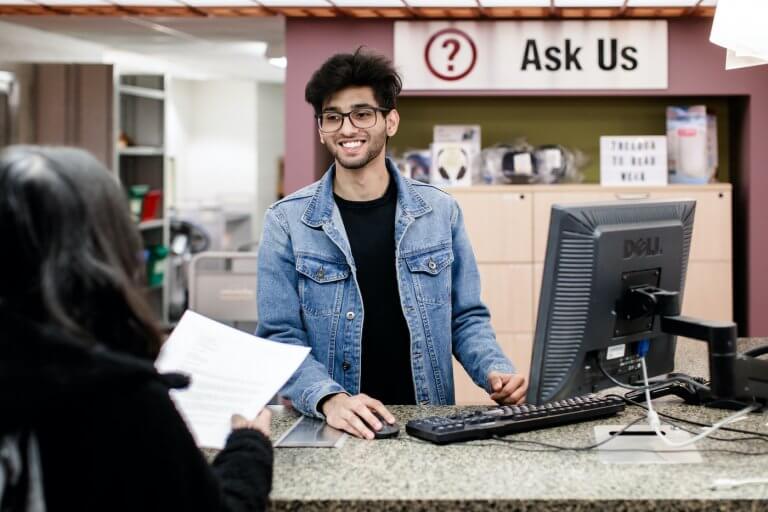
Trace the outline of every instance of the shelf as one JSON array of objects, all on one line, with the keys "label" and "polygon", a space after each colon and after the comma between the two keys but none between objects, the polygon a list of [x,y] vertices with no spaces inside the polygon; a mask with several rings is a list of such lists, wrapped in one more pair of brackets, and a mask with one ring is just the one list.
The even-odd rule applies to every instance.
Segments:
[{"label": "shelf", "polygon": [[165,152],[163,147],[145,146],[130,146],[132,147],[118,148],[118,154],[122,156],[162,156]]},{"label": "shelf", "polygon": [[138,227],[140,231],[147,231],[157,229],[161,229],[164,225],[164,219],[153,219],[138,223]]},{"label": "shelf", "polygon": [[144,87],[124,85],[120,85],[118,91],[122,94],[139,97],[160,100],[165,100],[165,91],[163,90],[153,89]]}]

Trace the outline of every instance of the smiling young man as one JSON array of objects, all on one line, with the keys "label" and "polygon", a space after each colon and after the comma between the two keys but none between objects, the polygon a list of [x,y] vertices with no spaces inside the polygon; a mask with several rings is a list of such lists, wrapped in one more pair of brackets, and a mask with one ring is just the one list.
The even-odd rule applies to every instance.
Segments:
[{"label": "smiling young man", "polygon": [[390,423],[395,420],[384,404],[454,404],[452,354],[458,359],[475,382],[500,403],[520,403],[528,386],[499,348],[489,321],[489,312],[481,302],[479,273],[456,200],[437,188],[403,178],[385,155],[387,139],[396,134],[400,120],[395,104],[402,80],[386,58],[359,50],[353,54],[335,54],[315,72],[306,88],[305,98],[314,108],[320,139],[335,160],[322,179],[276,203],[268,210],[259,250],[258,292],[259,316],[257,335],[276,341],[309,346],[313,350],[282,391],[303,414],[324,418],[330,425],[369,440],[382,425],[374,412]]}]

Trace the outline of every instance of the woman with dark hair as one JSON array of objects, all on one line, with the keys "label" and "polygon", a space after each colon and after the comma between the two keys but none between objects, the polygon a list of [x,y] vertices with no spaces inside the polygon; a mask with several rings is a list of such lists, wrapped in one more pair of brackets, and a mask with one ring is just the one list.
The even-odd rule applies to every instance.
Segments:
[{"label": "woman with dark hair", "polygon": [[168,389],[187,384],[181,375],[159,375],[151,364],[161,345],[161,335],[153,321],[140,287],[144,275],[139,236],[130,218],[125,199],[113,176],[88,153],[75,149],[16,146],[0,152],[0,428],[0,511],[19,510],[264,510],[271,485],[272,461],[268,410],[251,422],[235,415],[227,445],[209,466],[168,396]]}]

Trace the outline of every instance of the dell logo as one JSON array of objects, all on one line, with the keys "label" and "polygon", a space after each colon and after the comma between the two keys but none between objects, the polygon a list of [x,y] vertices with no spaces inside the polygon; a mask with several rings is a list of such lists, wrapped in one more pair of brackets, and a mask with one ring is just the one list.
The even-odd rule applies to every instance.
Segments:
[{"label": "dell logo", "polygon": [[653,256],[662,254],[660,237],[650,237],[646,238],[641,238],[634,240],[624,240],[624,259],[629,259],[634,257]]}]

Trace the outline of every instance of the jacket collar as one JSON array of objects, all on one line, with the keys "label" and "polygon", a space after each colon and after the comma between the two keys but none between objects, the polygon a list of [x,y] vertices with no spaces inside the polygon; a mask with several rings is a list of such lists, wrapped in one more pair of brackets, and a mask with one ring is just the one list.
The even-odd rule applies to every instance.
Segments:
[{"label": "jacket collar", "polygon": [[[319,227],[331,221],[335,202],[333,196],[333,185],[335,173],[335,164],[332,164],[319,182],[302,216],[302,222],[311,227]],[[415,218],[430,212],[432,209],[415,189],[411,182],[403,178],[393,161],[387,157],[386,166],[391,178],[395,180],[398,193],[398,204],[405,214]]]}]

